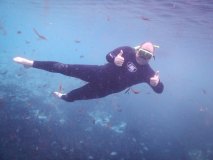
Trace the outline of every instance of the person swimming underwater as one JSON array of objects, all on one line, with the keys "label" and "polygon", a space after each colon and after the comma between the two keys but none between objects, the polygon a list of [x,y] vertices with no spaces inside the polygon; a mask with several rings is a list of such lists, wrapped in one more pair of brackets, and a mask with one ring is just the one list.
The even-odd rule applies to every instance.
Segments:
[{"label": "person swimming underwater", "polygon": [[104,97],[108,95],[120,92],[134,85],[141,83],[146,83],[157,93],[163,93],[164,86],[159,77],[159,71],[156,72],[150,67],[149,62],[154,56],[155,46],[150,42],[146,42],[136,47],[125,46],[119,47],[108,53],[106,56],[107,63],[103,65],[65,64],[57,62],[51,61],[44,61],[30,60],[25,58],[19,57],[14,57],[13,60],[17,63],[21,64],[28,68],[31,67],[47,71],[56,73],[60,73],[67,76],[75,77],[87,82],[84,86],[73,90],[66,94],[59,92],[54,92],[55,96],[66,101],[71,102],[78,100],[85,100],[99,98]]}]

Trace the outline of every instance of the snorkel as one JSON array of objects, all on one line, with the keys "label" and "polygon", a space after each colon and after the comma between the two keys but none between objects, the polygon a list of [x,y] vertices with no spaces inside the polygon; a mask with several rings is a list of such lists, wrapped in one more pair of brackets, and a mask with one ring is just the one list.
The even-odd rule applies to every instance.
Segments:
[{"label": "snorkel", "polygon": [[[157,48],[159,49],[161,47],[158,45],[153,44],[154,49]],[[155,55],[153,55],[153,59],[155,60]]]}]

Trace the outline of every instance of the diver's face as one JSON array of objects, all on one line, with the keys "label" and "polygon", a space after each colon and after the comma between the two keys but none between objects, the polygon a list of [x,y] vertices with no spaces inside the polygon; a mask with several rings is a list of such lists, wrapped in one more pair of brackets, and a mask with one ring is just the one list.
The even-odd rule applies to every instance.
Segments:
[{"label": "diver's face", "polygon": [[138,52],[136,52],[136,60],[140,65],[144,65],[148,63],[150,59],[144,59],[144,58],[140,56]]}]

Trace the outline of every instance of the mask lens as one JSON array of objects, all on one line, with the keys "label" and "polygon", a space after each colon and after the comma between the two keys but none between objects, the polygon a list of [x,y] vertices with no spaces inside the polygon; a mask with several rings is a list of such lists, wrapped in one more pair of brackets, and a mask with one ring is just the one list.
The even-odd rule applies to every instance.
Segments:
[{"label": "mask lens", "polygon": [[153,54],[148,51],[140,49],[139,52],[139,56],[145,59],[151,59],[153,55],[151,55]]}]

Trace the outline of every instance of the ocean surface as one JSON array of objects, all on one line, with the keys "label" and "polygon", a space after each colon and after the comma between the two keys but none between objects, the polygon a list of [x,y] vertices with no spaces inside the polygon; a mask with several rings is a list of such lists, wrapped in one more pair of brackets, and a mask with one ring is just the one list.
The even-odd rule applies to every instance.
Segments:
[{"label": "ocean surface", "polygon": [[[0,160],[146,160],[213,160],[213,86],[212,82],[213,74],[213,1],[209,0],[148,0],[59,0],[0,0]],[[106,54],[118,47],[127,45],[133,47],[146,41],[150,41],[161,47],[156,50],[156,58],[150,62],[153,69],[160,72],[160,78],[165,87],[163,94],[156,94],[147,84],[140,84],[132,87],[140,93],[138,94],[121,92],[99,99],[79,101],[69,103],[56,98],[52,93],[60,89],[64,92],[68,92],[85,84],[85,82],[77,79],[32,68],[28,69],[13,62],[13,57],[20,56],[35,60],[48,60],[74,64],[103,64],[107,62],[105,58]]]}]

